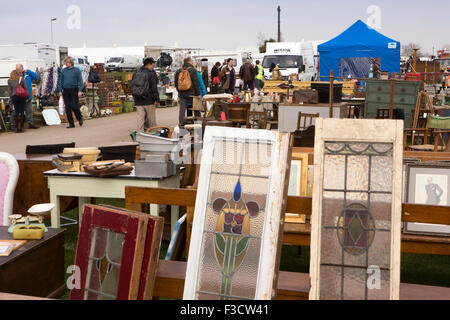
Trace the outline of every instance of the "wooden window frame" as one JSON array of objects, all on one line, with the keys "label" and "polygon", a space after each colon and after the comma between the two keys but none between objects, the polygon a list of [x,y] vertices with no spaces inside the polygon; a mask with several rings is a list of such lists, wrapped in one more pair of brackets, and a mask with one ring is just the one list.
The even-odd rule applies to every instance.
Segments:
[{"label": "wooden window frame", "polygon": [[209,190],[215,142],[215,138],[223,138],[240,140],[244,139],[254,141],[262,140],[272,142],[272,148],[271,175],[269,179],[269,187],[271,191],[267,196],[266,205],[264,210],[266,219],[264,223],[256,286],[255,299],[260,300],[272,299],[276,293],[279,263],[280,259],[284,216],[287,199],[287,193],[291,156],[292,145],[289,133],[280,133],[273,131],[249,129],[211,127],[206,128],[204,139],[204,146],[198,186],[189,255],[183,299],[190,300],[196,299],[203,235]]},{"label": "wooden window frame", "polygon": [[393,151],[392,198],[391,222],[390,280],[390,300],[399,300],[400,272],[402,193],[402,171],[403,149],[403,120],[372,120],[350,119],[326,119],[318,118],[316,122],[316,128],[314,162],[314,176],[312,208],[311,250],[310,269],[311,286],[310,293],[310,300],[320,300],[320,276],[321,254],[321,235],[324,167],[324,144],[329,141],[338,142],[385,143],[393,143]]},{"label": "wooden window frame", "polygon": [[81,285],[79,289],[71,289],[70,300],[83,300],[85,296],[85,291],[88,273],[90,249],[92,244],[92,233],[95,228],[107,229],[117,233],[124,234],[124,240],[116,300],[124,300],[151,299],[156,274],[159,251],[162,237],[163,218],[155,217],[145,214],[112,207],[92,205],[84,205],[82,219],[76,252],[75,265],[80,268],[81,276]]}]

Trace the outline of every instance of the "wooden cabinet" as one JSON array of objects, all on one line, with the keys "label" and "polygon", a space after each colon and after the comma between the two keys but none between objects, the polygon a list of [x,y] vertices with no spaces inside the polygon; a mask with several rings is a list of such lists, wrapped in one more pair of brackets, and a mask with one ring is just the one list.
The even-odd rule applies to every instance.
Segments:
[{"label": "wooden cabinet", "polygon": [[[42,240],[29,240],[25,245],[13,252],[7,257],[0,257],[0,292],[40,297],[58,298],[64,294],[66,288],[64,280],[64,229],[49,229]],[[0,227],[0,239],[12,239],[12,235],[7,232],[8,227]]]},{"label": "wooden cabinet", "polygon": [[[403,110],[405,117],[404,127],[408,127],[411,125],[412,117],[412,112],[416,105],[418,93],[423,85],[420,81],[414,81],[394,80],[394,109],[397,108]],[[389,108],[391,96],[391,80],[377,80],[374,79],[366,81],[366,91],[365,118],[374,119],[377,115],[377,108]]]}]

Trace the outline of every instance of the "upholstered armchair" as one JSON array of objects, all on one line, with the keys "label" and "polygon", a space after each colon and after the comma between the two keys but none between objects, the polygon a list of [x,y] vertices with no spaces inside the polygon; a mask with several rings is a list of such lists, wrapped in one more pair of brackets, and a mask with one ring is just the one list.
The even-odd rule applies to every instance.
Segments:
[{"label": "upholstered armchair", "polygon": [[0,226],[8,226],[10,223],[8,217],[13,214],[14,194],[18,179],[19,175],[19,167],[17,162],[15,158],[11,155],[7,153],[0,152]]}]

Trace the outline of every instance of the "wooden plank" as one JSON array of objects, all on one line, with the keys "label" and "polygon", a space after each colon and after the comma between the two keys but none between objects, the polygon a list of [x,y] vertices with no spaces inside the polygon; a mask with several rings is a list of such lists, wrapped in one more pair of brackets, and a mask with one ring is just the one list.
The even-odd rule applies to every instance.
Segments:
[{"label": "wooden plank", "polygon": [[[187,238],[186,248],[187,254],[189,250],[193,216],[193,208],[195,204],[196,193],[196,189],[182,190],[182,192],[177,192],[181,189],[164,189],[160,193],[158,188],[127,187],[128,192],[127,197],[127,207],[130,211],[129,203],[136,205],[140,201],[144,201],[148,204],[152,194],[170,194],[171,190],[184,197],[182,201],[185,204],[192,204],[187,209]],[[402,234],[402,252],[426,254],[428,253],[433,254],[446,255],[450,254],[450,237],[414,235],[414,236]],[[412,222],[438,224],[450,224],[450,215],[448,215],[449,207],[424,205],[418,204],[402,204],[402,222]],[[284,228],[283,243],[288,244],[302,246],[310,246],[310,226],[306,225],[286,223]],[[287,200],[286,210],[287,212],[303,214],[307,216],[311,216],[312,201],[312,197],[301,197],[289,196]],[[159,204],[173,204],[166,200],[160,200]]]},{"label": "wooden plank", "polygon": [[127,206],[133,203],[157,204],[162,205],[188,206],[195,206],[196,190],[188,189],[162,188],[154,188],[132,187],[125,187],[126,204]]},{"label": "wooden plank", "polygon": [[428,223],[433,224],[441,224],[450,225],[450,206],[437,206],[417,204],[413,204],[403,203],[402,208],[402,221],[405,222]]},{"label": "wooden plank", "polygon": [[[170,261],[160,260],[156,281],[154,296],[162,298],[182,299],[184,283],[186,275],[186,262],[176,261]],[[309,297],[309,274],[280,271],[277,291],[276,300],[307,300]],[[400,300],[446,300],[450,299],[450,288],[411,284],[400,283]]]}]

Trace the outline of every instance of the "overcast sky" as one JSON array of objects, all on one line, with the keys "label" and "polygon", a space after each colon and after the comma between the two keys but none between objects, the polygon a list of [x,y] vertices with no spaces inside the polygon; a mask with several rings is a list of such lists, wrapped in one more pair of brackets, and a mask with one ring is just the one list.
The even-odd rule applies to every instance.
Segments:
[{"label": "overcast sky", "polygon": [[[56,17],[54,24],[54,39],[56,44],[71,47],[80,47],[85,44],[89,47],[118,45],[123,46],[162,45],[177,45],[183,47],[196,47],[208,49],[229,49],[256,45],[258,32],[263,33],[267,37],[276,37],[277,27],[277,5],[281,5],[283,41],[316,40],[328,40],[336,36],[360,18],[366,23],[370,15],[366,11],[371,4],[380,7],[381,33],[404,44],[411,42],[419,43],[430,54],[434,45],[435,51],[450,42],[450,0],[430,0],[426,1],[410,0],[362,0],[358,1],[338,0],[281,0],[277,1],[263,0],[242,0],[210,1],[202,0],[182,1],[126,0],[122,1],[106,0],[23,0],[18,2],[2,0],[0,15],[1,44],[12,44],[26,42],[51,43],[50,18]],[[77,27],[77,15],[66,13],[70,5],[76,5],[80,10],[80,28],[68,28],[67,23]]]}]

